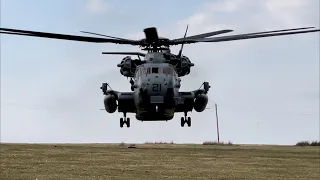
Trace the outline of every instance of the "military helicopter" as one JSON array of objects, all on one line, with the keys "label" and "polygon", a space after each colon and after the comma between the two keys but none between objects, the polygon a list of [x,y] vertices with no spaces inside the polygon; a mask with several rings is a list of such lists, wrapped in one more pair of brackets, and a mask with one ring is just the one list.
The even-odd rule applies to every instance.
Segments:
[{"label": "military helicopter", "polygon": [[[171,39],[159,37],[155,27],[144,28],[145,38],[138,40],[127,39],[89,32],[83,31],[81,32],[104,37],[95,37],[72,35],[43,32],[22,30],[16,29],[0,28],[0,33],[7,34],[59,39],[84,42],[126,44],[140,47],[148,53],[134,52],[102,52],[102,54],[138,55],[138,59],[133,59],[129,56],[124,57],[121,62],[117,65],[120,69],[120,73],[125,77],[130,78],[131,92],[121,92],[112,90],[108,83],[102,83],[101,89],[104,95],[104,101],[105,110],[109,113],[114,113],[118,108],[118,112],[123,113],[123,117],[120,118],[120,127],[126,126],[130,128],[130,119],[126,113],[135,113],[136,120],[143,121],[165,121],[172,120],[175,113],[185,113],[181,120],[181,128],[185,125],[191,126],[191,117],[187,116],[188,112],[196,111],[197,112],[203,112],[206,108],[208,101],[208,92],[210,88],[209,82],[203,82],[200,88],[193,91],[185,92],[180,92],[181,82],[180,77],[188,75],[193,65],[188,57],[182,55],[183,45],[202,42],[220,42],[267,37],[306,33],[319,32],[320,30],[313,27],[308,27],[259,32],[224,36],[216,36],[225,33],[234,31],[229,29],[215,31],[191,36],[187,36],[188,25],[183,38]],[[174,45],[181,45],[180,52],[176,55],[170,52],[170,46]]]}]

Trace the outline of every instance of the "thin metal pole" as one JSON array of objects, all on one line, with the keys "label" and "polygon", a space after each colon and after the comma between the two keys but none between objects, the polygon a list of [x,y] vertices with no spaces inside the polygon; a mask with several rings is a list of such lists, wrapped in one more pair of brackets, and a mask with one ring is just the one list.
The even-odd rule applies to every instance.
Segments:
[{"label": "thin metal pole", "polygon": [[218,116],[218,112],[217,105],[215,102],[216,119],[217,132],[218,144],[220,139],[219,136],[219,127]]}]

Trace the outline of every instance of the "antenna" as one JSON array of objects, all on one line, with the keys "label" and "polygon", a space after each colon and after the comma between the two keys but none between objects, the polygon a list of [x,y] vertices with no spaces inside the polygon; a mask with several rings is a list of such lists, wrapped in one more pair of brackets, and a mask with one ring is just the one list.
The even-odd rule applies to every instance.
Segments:
[{"label": "antenna", "polygon": [[215,102],[216,119],[217,132],[218,144],[220,139],[219,136],[219,129],[218,116],[218,112],[217,105]]},{"label": "antenna", "polygon": [[[182,55],[182,52],[184,44],[183,42],[181,45],[181,47],[178,55],[179,59]],[[188,25],[187,24],[186,30],[184,36],[184,40],[187,34],[188,29]]]}]

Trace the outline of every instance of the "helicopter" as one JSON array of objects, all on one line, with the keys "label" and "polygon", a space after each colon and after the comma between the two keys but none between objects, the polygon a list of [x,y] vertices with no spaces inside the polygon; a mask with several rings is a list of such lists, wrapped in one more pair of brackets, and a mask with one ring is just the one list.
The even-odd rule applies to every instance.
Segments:
[{"label": "helicopter", "polygon": [[[120,70],[121,75],[130,78],[131,92],[120,92],[112,89],[108,83],[102,83],[101,89],[104,96],[103,103],[105,108],[103,109],[109,113],[113,113],[117,111],[124,114],[120,119],[120,128],[125,125],[130,128],[130,118],[126,116],[129,113],[134,113],[137,120],[142,121],[168,121],[174,118],[175,113],[185,113],[181,120],[181,128],[186,124],[191,128],[191,117],[187,115],[194,110],[197,112],[203,112],[206,108],[208,101],[208,92],[210,88],[209,82],[203,82],[199,89],[184,92],[180,91],[181,83],[181,77],[188,75],[194,65],[187,56],[182,54],[184,44],[191,44],[203,42],[220,42],[269,37],[304,33],[319,32],[320,29],[313,29],[316,27],[307,27],[258,32],[223,36],[217,36],[234,31],[229,29],[215,31],[191,36],[187,36],[188,25],[183,38],[170,39],[158,36],[157,27],[149,27],[144,29],[145,38],[138,40],[127,39],[95,33],[83,31],[80,32],[95,35],[101,37],[96,37],[62,34],[16,29],[0,28],[0,33],[5,34],[28,36],[85,42],[98,43],[111,43],[138,46],[148,53],[136,52],[102,52],[102,54],[126,55],[117,66]],[[179,53],[175,54],[171,52],[170,46],[181,45]],[[136,55],[139,59],[133,59],[130,55]]]}]

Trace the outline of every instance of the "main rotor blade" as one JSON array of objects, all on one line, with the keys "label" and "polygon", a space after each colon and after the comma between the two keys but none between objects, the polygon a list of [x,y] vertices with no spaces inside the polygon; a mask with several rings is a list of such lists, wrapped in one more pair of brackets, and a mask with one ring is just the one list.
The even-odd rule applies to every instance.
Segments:
[{"label": "main rotor blade", "polygon": [[110,38],[122,40],[127,41],[131,41],[133,40],[121,38],[107,35],[101,34],[90,32],[84,31],[80,31],[80,32],[89,34],[101,36]]},{"label": "main rotor blade", "polygon": [[87,42],[100,43],[110,43],[123,44],[140,45],[140,41],[136,41],[132,40],[128,41],[116,39],[99,38],[83,36],[71,35],[63,34],[51,33],[45,32],[31,31],[15,29],[1,28],[0,29],[0,33],[18,35],[31,36],[47,38],[58,39],[68,40],[77,41]]},{"label": "main rotor blade", "polygon": [[279,32],[294,31],[308,29],[316,28],[314,27],[305,27],[303,28],[299,28],[289,29],[285,29],[270,31],[265,31],[261,32],[249,33],[246,35],[252,35],[261,34],[272,33]]},{"label": "main rotor blade", "polygon": [[4,34],[8,34],[19,35],[32,36],[34,35],[24,33],[20,33],[10,32],[4,32],[0,31],[0,33]]},{"label": "main rotor blade", "polygon": [[304,33],[319,32],[320,30],[320,29],[317,29],[313,30],[298,31],[288,32],[275,33],[265,34],[253,34],[255,33],[247,34],[242,34],[227,36],[216,37],[204,39],[198,39],[188,40],[187,39],[188,43],[206,42],[219,42],[230,41],[248,39],[258,38],[267,37],[278,36],[287,35]]},{"label": "main rotor blade", "polygon": [[192,39],[199,39],[208,37],[217,35],[225,33],[231,32],[234,30],[225,29],[227,30],[222,30],[210,32],[196,35],[190,36],[184,38],[180,38],[172,40],[173,41],[178,41]]},{"label": "main rotor blade", "polygon": [[143,56],[143,58],[146,54],[139,52],[102,52],[102,54],[107,54],[122,55],[134,55]]}]

